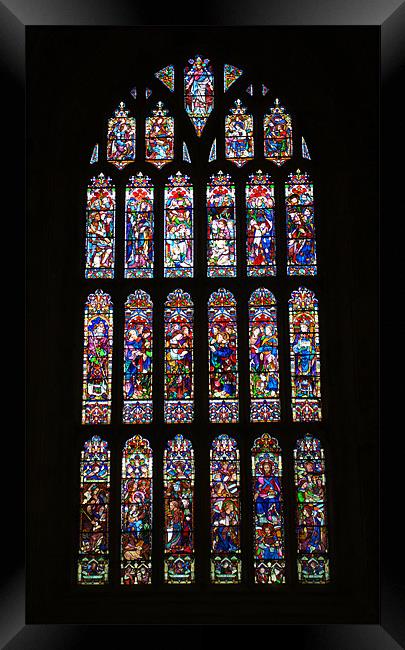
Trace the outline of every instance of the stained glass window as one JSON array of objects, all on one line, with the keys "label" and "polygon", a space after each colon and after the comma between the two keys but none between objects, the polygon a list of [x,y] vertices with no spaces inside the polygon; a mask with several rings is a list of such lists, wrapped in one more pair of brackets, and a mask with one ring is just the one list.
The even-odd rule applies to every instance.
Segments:
[{"label": "stained glass window", "polygon": [[99,150],[99,146],[100,145],[96,144],[93,149],[92,156],[91,154],[90,164],[95,164],[97,161],[98,163]]},{"label": "stained glass window", "polygon": [[210,452],[211,519],[211,581],[218,584],[236,583],[241,581],[240,528],[241,511],[240,496],[240,483],[239,452],[236,441],[228,435],[222,434],[213,440]]},{"label": "stained glass window", "polygon": [[145,155],[146,161],[154,165],[159,169],[174,159],[174,118],[169,116],[167,111],[164,107],[162,102],[158,102],[156,108],[152,111],[152,115],[146,118],[145,135]]},{"label": "stained glass window", "polygon": [[290,350],[290,359],[292,390],[292,412],[294,421],[321,421],[320,359],[319,331],[318,316],[318,301],[313,292],[301,286],[298,290],[292,292],[289,304]]},{"label": "stained glass window", "polygon": [[207,272],[208,277],[235,277],[237,264],[236,253],[236,229],[235,206],[235,187],[230,176],[221,172],[216,175],[211,176],[210,181],[207,186],[207,222],[208,230],[207,237],[208,241]]},{"label": "stained glass window", "polygon": [[130,91],[131,96],[135,99],[136,99],[137,95],[137,91],[136,87],[133,87]]},{"label": "stained glass window", "polygon": [[292,124],[291,117],[280,104],[277,98],[274,105],[269,114],[264,116],[264,154],[266,159],[270,160],[274,163],[279,166],[292,157],[293,148],[292,131]]},{"label": "stained glass window", "polygon": [[297,510],[296,514],[298,551],[297,563],[298,567],[298,578],[300,582],[312,584],[317,583],[327,583],[329,579],[329,568],[327,530],[327,524],[324,452],[318,439],[307,434],[303,439],[298,440],[294,451],[295,471],[295,480],[297,503]]},{"label": "stained glass window", "polygon": [[255,440],[252,449],[252,469],[254,512],[254,564],[255,582],[259,584],[280,583],[285,583],[285,561],[283,504],[281,479],[282,475],[282,458],[280,448],[276,439],[265,433]]},{"label": "stained glass window", "polygon": [[263,84],[262,85],[262,95],[264,96],[268,93],[269,89]]},{"label": "stained glass window", "polygon": [[214,77],[211,65],[208,59],[202,59],[199,55],[194,59],[189,59],[188,64],[184,71],[184,95],[185,109],[195,128],[197,135],[201,136],[207,120],[214,107]]},{"label": "stained glass window", "polygon": [[316,275],[317,270],[313,192],[313,185],[308,174],[299,171],[289,174],[288,180],[285,184],[285,192],[287,219],[287,275]]},{"label": "stained glass window", "polygon": [[164,566],[165,582],[170,583],[194,583],[194,520],[193,516],[194,498],[194,456],[191,442],[178,433],[173,440],[168,442],[164,452],[164,480],[165,502],[165,559]]},{"label": "stained glass window", "polygon": [[166,185],[164,203],[165,207],[164,230],[165,245],[164,260],[164,277],[193,277],[193,189],[188,176],[177,172],[175,176],[170,176]]},{"label": "stained glass window", "polygon": [[302,157],[305,159],[311,159],[307,145],[305,140],[302,136]]},{"label": "stained glass window", "polygon": [[165,326],[165,392],[164,413],[165,423],[189,423],[193,421],[194,409],[193,353],[193,315],[194,311],[193,304],[189,294],[179,289],[169,294],[165,306],[164,316]]},{"label": "stained glass window", "polygon": [[83,393],[82,424],[110,424],[111,414],[111,389],[112,367],[113,331],[113,306],[109,295],[99,289],[89,295],[85,306],[84,317],[84,344],[83,367]]},{"label": "stained glass window", "polygon": [[252,422],[261,422],[278,421],[280,417],[279,376],[279,366],[277,320],[276,302],[272,293],[267,288],[259,288],[253,292],[249,301],[249,345],[250,367],[250,391],[251,401],[250,418]]},{"label": "stained glass window", "polygon": [[129,295],[125,305],[124,356],[124,379],[123,388],[124,394],[123,423],[129,424],[151,423],[153,414],[152,395],[152,352],[153,344],[152,333],[153,329],[152,316],[153,305],[149,295],[141,290],[136,290],[133,294]]},{"label": "stained glass window", "polygon": [[224,68],[224,92],[226,92],[230,87],[243,73],[243,71],[234,66],[225,63]]},{"label": "stained glass window", "polygon": [[191,163],[191,160],[187,145],[185,144],[187,143],[183,142],[183,161],[190,163]]},{"label": "stained glass window", "polygon": [[154,228],[154,189],[150,178],[139,172],[137,176],[130,177],[126,187],[125,204],[125,278],[151,278],[153,274],[154,254],[154,244],[153,240]]},{"label": "stained glass window", "polygon": [[110,454],[107,443],[98,436],[94,436],[84,444],[84,448],[81,453],[80,474],[80,539],[78,569],[78,583],[82,585],[89,585],[104,584],[108,582],[108,562],[109,546],[108,531],[110,484]]},{"label": "stained glass window", "polygon": [[174,92],[175,74],[175,70],[173,65],[169,65],[159,70],[156,74],[155,72],[155,77],[161,81],[171,92]]},{"label": "stained glass window", "polygon": [[232,108],[230,114],[225,117],[225,155],[227,159],[240,167],[254,158],[253,116],[246,113],[246,109],[238,98],[236,101],[234,108]]},{"label": "stained glass window", "polygon": [[122,463],[121,504],[121,584],[129,585],[138,584],[150,584],[152,575],[152,480],[153,476],[152,453],[148,440],[137,435],[126,442],[123,452]]},{"label": "stained glass window", "polygon": [[221,288],[212,293],[208,302],[208,335],[209,357],[209,417],[211,423],[228,423],[237,422],[239,417],[238,396],[237,331],[236,302],[231,292],[225,289]]},{"label": "stained glass window", "polygon": [[129,110],[125,110],[125,105],[122,101],[115,113],[115,117],[109,119],[108,123],[107,146],[107,160],[121,170],[127,165],[135,160],[136,148],[136,125],[135,118],[129,116]]},{"label": "stained glass window", "polygon": [[148,98],[152,95],[152,91],[151,89],[147,87],[145,90],[145,98],[148,99],[150,99]]},{"label": "stained glass window", "polygon": [[251,84],[247,87],[246,92],[251,96],[253,96],[253,85]]},{"label": "stained glass window", "polygon": [[85,278],[113,278],[114,274],[115,236],[115,211],[116,207],[115,194],[115,188],[110,177],[106,177],[101,172],[98,177],[93,177],[87,188],[86,233],[86,261]]},{"label": "stained glass window", "polygon": [[216,160],[216,138],[215,138],[211,146],[208,162],[212,162]]},{"label": "stained glass window", "polygon": [[247,276],[268,276],[276,274],[276,247],[274,206],[275,208],[274,189],[274,183],[268,174],[263,174],[260,169],[256,174],[250,175],[246,188],[247,237]]}]

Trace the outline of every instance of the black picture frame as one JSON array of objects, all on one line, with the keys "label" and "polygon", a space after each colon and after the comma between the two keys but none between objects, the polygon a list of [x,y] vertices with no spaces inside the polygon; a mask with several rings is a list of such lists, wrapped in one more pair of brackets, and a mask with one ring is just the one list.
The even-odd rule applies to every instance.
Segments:
[{"label": "black picture frame", "polygon": [[[395,563],[395,557],[399,558],[399,546],[398,554],[391,552],[391,545],[396,549],[391,535],[386,542],[382,539],[383,548],[390,549],[382,559],[381,586],[381,625],[368,626],[364,629],[360,626],[329,626],[321,631],[321,625],[312,630],[309,625],[305,629],[307,634],[313,634],[314,643],[321,642],[321,637],[328,632],[328,647],[397,647],[390,635],[402,642],[404,630],[401,626],[401,619],[396,617],[395,612],[400,612],[401,594],[401,584]],[[386,110],[391,122],[396,114],[394,105],[387,103],[395,97],[395,89],[403,74],[403,51],[399,45],[401,30],[398,26],[403,26],[404,13],[402,8],[390,16],[379,15],[381,28],[382,46],[383,115]],[[15,52],[5,49],[10,58],[6,60],[5,72],[11,94],[14,89],[14,96],[12,116],[21,127],[23,120],[22,111],[20,107],[23,98],[22,85],[23,62],[21,52],[24,41],[24,29],[32,19],[32,14],[26,24],[18,19],[24,16],[24,7],[20,8],[16,15],[6,9],[4,15],[4,23],[8,37],[3,41],[6,45],[11,42]],[[65,625],[49,626],[25,626],[9,644],[9,647],[29,647],[28,637],[33,634],[43,635],[42,645],[48,644],[52,647],[58,647],[58,636],[63,635],[65,645],[67,641],[76,648],[75,633],[84,641],[90,632],[82,626],[69,626],[69,634]],[[12,203],[13,213],[19,208],[22,216],[23,208],[21,200],[22,158],[21,153],[23,146],[16,147],[19,129],[14,129],[10,144],[9,168],[13,180],[9,186],[8,197],[14,194],[15,198]],[[17,612],[15,606],[17,601],[15,584],[18,580],[18,562],[14,562],[10,576],[10,589],[5,588],[4,594],[9,597],[13,594],[14,612],[6,608],[8,621],[8,641],[12,635],[12,625],[20,626],[22,619],[22,611]],[[389,469],[385,483],[396,490],[395,473],[392,468],[399,468],[399,462],[389,456]],[[15,456],[19,451],[23,453],[22,437],[18,441],[14,435],[11,443],[5,440],[6,451]],[[6,288],[5,293],[9,300],[8,314],[13,312],[12,307],[19,308],[13,290]],[[19,547],[14,541],[8,555],[22,557],[22,542]],[[15,234],[18,241],[21,236],[21,221],[16,220]],[[388,508],[389,531],[395,526],[389,506]],[[392,133],[382,127],[383,145],[385,137],[392,138]],[[276,13],[269,8],[270,20],[277,21]],[[381,440],[383,461],[385,457],[385,440]],[[261,12],[255,6],[251,14],[258,16]],[[395,396],[395,388],[389,393],[389,401]],[[135,18],[133,13],[127,19],[132,25]],[[98,14],[98,20],[109,21],[112,17],[102,18]],[[283,634],[290,633],[283,625]],[[350,17],[346,17],[345,24],[350,23]],[[299,635],[300,631],[296,626],[294,632]],[[14,392],[12,402],[17,405]],[[393,324],[388,323],[388,332]],[[322,20],[328,20],[325,14]],[[16,379],[21,375],[16,372]],[[360,19],[352,17],[355,22]],[[23,601],[20,594],[19,603]],[[314,15],[308,12],[307,17]],[[8,334],[13,341],[12,333]],[[400,278],[399,272],[395,277]]]}]

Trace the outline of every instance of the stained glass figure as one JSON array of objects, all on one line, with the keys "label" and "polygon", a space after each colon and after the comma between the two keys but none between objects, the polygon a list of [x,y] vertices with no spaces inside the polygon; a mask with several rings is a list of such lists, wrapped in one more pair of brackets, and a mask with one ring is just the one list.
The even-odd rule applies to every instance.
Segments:
[{"label": "stained glass figure", "polygon": [[246,188],[247,240],[247,275],[251,277],[276,275],[276,251],[274,183],[268,174],[263,174],[260,169],[256,174],[250,175]]},{"label": "stained glass figure", "polygon": [[164,418],[166,423],[189,423],[193,421],[194,409],[193,355],[193,318],[194,312],[193,303],[189,294],[180,289],[178,289],[168,295],[165,305],[164,315],[165,327],[165,347]]},{"label": "stained glass figure", "polygon": [[287,275],[316,275],[317,271],[316,246],[314,216],[313,185],[308,174],[298,171],[294,174],[289,174],[288,180],[285,184],[285,191],[287,231]]},{"label": "stained glass figure", "polygon": [[289,304],[290,352],[290,359],[292,390],[292,412],[294,421],[321,421],[320,357],[318,310],[318,301],[313,292],[301,286],[298,290],[292,292]]},{"label": "stained glass figure", "polygon": [[251,96],[253,96],[253,85],[251,84],[247,87],[246,92]]},{"label": "stained glass figure", "polygon": [[110,488],[110,454],[107,443],[98,436],[94,436],[84,443],[84,448],[81,453],[80,472],[80,538],[78,568],[78,584],[83,585],[99,585],[108,583],[109,553],[109,510]]},{"label": "stained glass figure", "polygon": [[279,373],[277,318],[276,302],[272,293],[267,288],[259,288],[253,292],[249,301],[249,350],[250,372],[250,395],[251,399],[250,412],[250,422],[267,422],[280,420]]},{"label": "stained glass figure", "polygon": [[99,151],[99,146],[100,145],[96,144],[93,149],[92,156],[91,154],[90,164],[95,164],[97,161],[98,163]]},{"label": "stained glass figure", "polygon": [[137,176],[130,177],[126,186],[125,203],[125,265],[124,274],[125,278],[153,278],[154,250],[154,189],[150,178],[139,172]]},{"label": "stained glass figure", "polygon": [[254,158],[253,116],[246,113],[246,109],[238,98],[236,101],[234,108],[232,108],[230,114],[225,117],[225,155],[227,159],[240,167]]},{"label": "stained glass figure", "polygon": [[262,85],[262,95],[264,96],[268,93],[269,89],[263,84]]},{"label": "stained glass figure", "polygon": [[235,190],[234,184],[230,176],[221,172],[216,175],[212,175],[207,186],[207,238],[208,242],[207,261],[207,277],[235,277],[237,269],[236,244]]},{"label": "stained glass figure", "polygon": [[164,236],[165,240],[164,261],[164,277],[193,277],[193,189],[188,176],[177,172],[177,174],[169,177],[168,182],[165,186],[164,205]]},{"label": "stained glass figure", "polygon": [[165,582],[178,584],[194,582],[194,519],[193,515],[194,499],[194,455],[191,442],[178,433],[172,440],[168,442],[164,452],[165,535],[165,555],[164,568]]},{"label": "stained glass figure", "polygon": [[114,274],[115,240],[115,211],[116,207],[115,188],[110,177],[106,177],[101,173],[96,177],[92,178],[87,189],[86,230],[86,259],[85,278],[113,278]]},{"label": "stained glass figure", "polygon": [[302,157],[305,159],[311,160],[311,159],[307,145],[305,140],[302,136]]},{"label": "stained glass figure", "polygon": [[209,155],[209,159],[208,162],[210,162],[215,161],[217,156],[216,153],[216,139],[214,139],[213,143],[212,143]]},{"label": "stained glass figure", "polygon": [[222,434],[214,439],[210,451],[210,478],[211,502],[211,582],[219,584],[239,583],[241,578],[240,521],[241,517],[239,451],[235,440],[226,434]]},{"label": "stained glass figure", "polygon": [[144,584],[150,584],[152,576],[152,495],[153,463],[152,452],[148,440],[137,435],[127,441],[123,450],[121,488],[121,584],[125,585]]},{"label": "stained glass figure", "polygon": [[115,113],[115,117],[108,119],[107,149],[107,160],[117,167],[120,170],[135,160],[136,150],[136,122],[134,117],[129,117],[129,110],[125,110],[125,105],[122,101]]},{"label": "stained glass figure", "polygon": [[237,349],[237,327],[236,302],[232,293],[225,289],[221,288],[211,294],[208,303],[208,336],[209,358],[209,418],[211,423],[236,423],[239,417],[238,398],[238,372]]},{"label": "stained glass figure", "polygon": [[234,66],[225,63],[224,68],[224,92],[226,92],[230,87],[243,73],[243,71]]},{"label": "stained glass figure", "polygon": [[136,87],[133,87],[130,92],[133,98],[136,99],[137,95],[137,91]]},{"label": "stained glass figure", "polygon": [[297,558],[298,578],[301,583],[314,584],[319,583],[323,584],[329,582],[329,570],[326,497],[324,452],[318,439],[308,435],[298,441],[294,453],[296,498],[297,508],[296,512],[297,530]]},{"label": "stained glass figure", "polygon": [[292,129],[292,124],[291,117],[280,104],[277,98],[274,105],[269,114],[264,116],[264,154],[265,158],[280,166],[292,157],[293,150]]},{"label": "stained glass figure", "polygon": [[197,56],[194,60],[190,58],[184,72],[184,95],[185,109],[195,128],[197,136],[201,136],[206,122],[214,107],[214,77],[211,65],[209,60]]},{"label": "stained glass figure", "polygon": [[155,77],[161,81],[171,92],[174,92],[175,74],[175,70],[173,65],[168,65],[155,73]]},{"label": "stained glass figure", "polygon": [[185,144],[187,143],[183,142],[183,161],[191,163],[191,160],[187,145]]},{"label": "stained glass figure", "polygon": [[111,416],[111,391],[113,336],[113,306],[109,295],[99,289],[89,295],[85,306],[84,317],[84,344],[83,367],[83,391],[82,424],[110,424]]},{"label": "stained glass figure", "polygon": [[164,107],[162,102],[158,102],[156,107],[152,112],[152,116],[146,117],[145,136],[145,157],[146,161],[154,165],[159,169],[174,159],[174,118],[169,116],[167,111]]},{"label": "stained glass figure", "polygon": [[152,319],[153,306],[149,295],[143,291],[138,289],[132,294],[128,296],[125,306],[124,353],[124,372],[123,391],[124,395],[123,424],[142,424],[152,422],[153,409],[152,400],[152,383],[153,323]]},{"label": "stained glass figure", "polygon": [[277,439],[265,434],[255,440],[252,449],[253,512],[254,518],[254,562],[255,584],[279,584],[285,582],[285,561],[283,503],[281,477],[282,479],[282,460],[281,451]]},{"label": "stained glass figure", "polygon": [[146,99],[150,99],[148,98],[152,95],[152,91],[151,89],[147,87],[145,90],[145,95]]}]

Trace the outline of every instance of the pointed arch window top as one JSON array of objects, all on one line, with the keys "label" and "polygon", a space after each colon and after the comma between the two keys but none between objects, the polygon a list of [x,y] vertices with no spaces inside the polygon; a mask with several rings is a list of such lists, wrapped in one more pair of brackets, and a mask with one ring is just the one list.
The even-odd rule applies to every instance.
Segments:
[{"label": "pointed arch window top", "polygon": [[165,302],[165,307],[172,309],[181,309],[187,307],[193,307],[193,303],[191,298],[189,294],[181,289],[176,289],[168,295],[167,299]]},{"label": "pointed arch window top", "polygon": [[198,55],[193,59],[188,59],[189,66],[186,66],[184,72],[184,103],[186,112],[190,118],[196,130],[197,136],[201,136],[208,118],[214,107],[214,77],[212,69],[209,59],[204,59]]},{"label": "pointed arch window top", "polygon": [[209,299],[208,303],[209,307],[214,308],[236,308],[236,301],[232,293],[228,290],[223,288],[219,288],[218,290],[212,293]]},{"label": "pointed arch window top", "polygon": [[225,157],[239,167],[253,159],[254,155],[253,120],[253,115],[246,113],[246,109],[242,104],[241,100],[237,99],[234,106],[225,118]]},{"label": "pointed arch window top", "polygon": [[136,122],[135,117],[129,117],[129,110],[126,110],[124,102],[120,102],[119,106],[115,112],[115,117],[109,119],[108,123],[107,146],[107,161],[113,163],[120,171],[127,165],[135,160],[136,146]]}]

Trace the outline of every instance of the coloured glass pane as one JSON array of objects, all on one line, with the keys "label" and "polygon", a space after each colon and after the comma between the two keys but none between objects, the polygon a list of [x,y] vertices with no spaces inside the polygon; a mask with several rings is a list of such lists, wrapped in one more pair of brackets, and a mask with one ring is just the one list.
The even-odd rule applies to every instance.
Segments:
[{"label": "coloured glass pane", "polygon": [[127,585],[142,584],[150,584],[152,575],[152,484],[153,473],[152,462],[152,452],[148,440],[137,435],[126,442],[123,452],[122,462],[121,495],[121,584]]},{"label": "coloured glass pane", "polygon": [[174,159],[174,118],[169,116],[167,111],[164,107],[162,102],[158,102],[157,106],[152,112],[152,116],[146,118],[145,135],[145,157],[146,161],[154,165],[159,169]]},{"label": "coloured glass pane", "polygon": [[84,444],[84,448],[81,453],[80,472],[80,538],[78,568],[78,583],[82,585],[91,585],[104,584],[108,583],[109,549],[109,510],[110,488],[110,454],[107,443],[98,436],[94,436]]},{"label": "coloured glass pane", "polygon": [[153,343],[152,330],[153,332],[152,313],[153,306],[149,295],[141,290],[137,290],[129,296],[125,304],[124,355],[124,375],[123,390],[124,394],[123,423],[128,424],[134,424],[151,423],[153,414],[152,393],[152,353]]},{"label": "coloured glass pane", "polygon": [[193,189],[189,177],[178,172],[175,176],[170,176],[165,187],[164,204],[164,237],[165,241],[164,260],[164,277],[193,277]]},{"label": "coloured glass pane", "polygon": [[237,261],[236,256],[236,230],[235,207],[235,187],[229,175],[221,172],[211,177],[207,187],[207,222],[208,230],[207,237],[208,243],[207,266],[207,277],[235,277]]},{"label": "coloured glass pane", "polygon": [[209,60],[196,55],[196,58],[188,61],[189,65],[184,70],[184,103],[186,112],[190,118],[195,128],[197,135],[201,136],[207,120],[214,107],[214,75]]},{"label": "coloured glass pane", "polygon": [[259,288],[253,292],[249,301],[249,349],[250,371],[250,394],[251,398],[250,413],[250,422],[261,422],[278,421],[280,417],[279,374],[279,366],[277,320],[276,302],[272,293],[264,288]]},{"label": "coloured glass pane", "polygon": [[294,421],[321,421],[320,357],[318,313],[318,301],[313,292],[301,286],[298,290],[293,291],[289,303],[290,353],[290,363],[292,387],[292,412]]},{"label": "coloured glass pane", "polygon": [[243,71],[234,66],[225,63],[224,68],[224,92],[226,92],[230,87],[243,73]]},{"label": "coloured glass pane", "polygon": [[111,416],[111,389],[112,367],[113,331],[113,308],[110,296],[101,290],[96,290],[94,294],[89,295],[85,306],[84,319],[84,344],[83,367],[83,391],[82,424],[110,424]]},{"label": "coloured glass pane", "polygon": [[282,483],[282,462],[281,451],[276,439],[265,433],[255,440],[252,449],[253,512],[254,520],[254,579],[257,584],[285,583],[285,561]]},{"label": "coloured glass pane", "polygon": [[235,107],[231,109],[230,114],[225,117],[225,155],[228,160],[240,167],[254,158],[253,120],[253,116],[246,113],[246,108],[242,106],[240,99],[235,102]]},{"label": "coloured glass pane", "polygon": [[328,538],[327,525],[326,497],[324,452],[318,439],[307,434],[303,439],[298,440],[294,451],[295,473],[296,502],[297,542],[297,558],[298,578],[300,582],[310,584],[327,583],[329,579]]},{"label": "coloured glass pane", "polygon": [[302,157],[309,160],[311,159],[307,145],[305,140],[302,136]]},{"label": "coloured glass pane", "polygon": [[173,65],[169,65],[159,70],[156,74],[155,72],[155,77],[158,79],[172,92],[174,91],[175,74],[175,70]]},{"label": "coloured glass pane", "polygon": [[110,177],[106,177],[101,172],[98,177],[93,177],[87,188],[86,233],[86,261],[85,278],[113,278],[114,274],[115,239],[115,211],[116,207],[115,194],[115,188]]},{"label": "coloured glass pane", "polygon": [[208,162],[212,162],[216,160],[217,155],[216,154],[216,140],[215,138],[212,144],[210,150]]},{"label": "coloured glass pane", "polygon": [[129,110],[125,110],[125,105],[122,101],[115,113],[115,117],[109,119],[108,123],[107,146],[107,160],[121,170],[127,165],[135,160],[136,144],[136,127],[135,118],[129,116]]},{"label": "coloured glass pane", "polygon": [[274,163],[279,166],[292,157],[293,150],[292,131],[292,124],[291,117],[279,103],[276,98],[274,106],[270,111],[270,113],[264,116],[264,154],[266,159],[270,160]]},{"label": "coloured glass pane", "polygon": [[227,435],[223,434],[214,439],[210,452],[211,521],[211,582],[219,584],[239,583],[241,578],[240,521],[241,517],[239,451],[235,440]]},{"label": "coloured glass pane", "polygon": [[236,302],[231,292],[221,288],[217,291],[212,293],[208,303],[208,336],[209,358],[209,418],[212,423],[228,423],[237,422],[239,417],[238,396],[237,328],[236,309]]},{"label": "coloured glass pane", "polygon": [[191,160],[187,145],[185,144],[187,143],[183,142],[183,161],[190,163],[191,163]]},{"label": "coloured glass pane", "polygon": [[126,188],[125,201],[125,265],[124,274],[126,278],[153,278],[154,250],[154,190],[150,177],[140,174],[130,177]]},{"label": "coloured glass pane", "polygon": [[166,423],[188,423],[193,421],[194,411],[193,350],[193,317],[194,309],[190,295],[178,288],[169,295],[165,304],[164,316],[165,326],[165,376],[164,389],[165,393],[164,410],[164,418]]},{"label": "coloured glass pane", "polygon": [[285,193],[287,225],[287,275],[317,275],[316,245],[314,216],[313,185],[308,174],[298,171],[294,174],[289,174],[288,180],[285,184]]},{"label": "coloured glass pane", "polygon": [[179,434],[172,440],[168,442],[164,452],[164,507],[165,511],[164,570],[165,582],[177,584],[194,583],[194,519],[193,515],[194,499],[194,457],[191,442]]},{"label": "coloured glass pane", "polygon": [[246,188],[247,240],[247,275],[252,277],[259,276],[268,276],[276,274],[276,252],[274,183],[268,174],[263,174],[260,170],[255,174],[250,175]]},{"label": "coloured glass pane", "polygon": [[99,146],[100,145],[96,144],[93,149],[92,156],[91,154],[90,164],[95,164],[97,161],[98,163],[99,150]]}]

